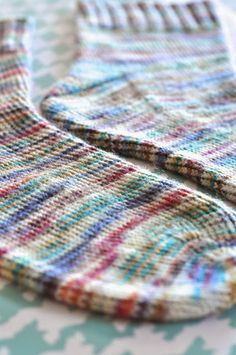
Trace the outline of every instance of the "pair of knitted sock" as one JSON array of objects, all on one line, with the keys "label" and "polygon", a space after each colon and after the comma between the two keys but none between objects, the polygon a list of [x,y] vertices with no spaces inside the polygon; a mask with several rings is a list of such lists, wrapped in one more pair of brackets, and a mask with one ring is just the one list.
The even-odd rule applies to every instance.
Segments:
[{"label": "pair of knitted sock", "polygon": [[27,24],[24,20],[0,22],[0,181],[0,272],[4,277],[61,301],[84,308],[125,317],[158,320],[173,320],[203,316],[232,305],[236,297],[236,217],[234,211],[222,203],[169,180],[163,180],[157,174],[147,173],[96,147],[143,159],[190,177],[205,186],[220,193],[230,201],[235,201],[234,119],[235,74],[230,64],[218,18],[210,2],[164,5],[152,1],[79,0],[79,58],[68,76],[52,89],[42,103],[43,117],[39,116],[30,103],[27,49],[25,43]]}]

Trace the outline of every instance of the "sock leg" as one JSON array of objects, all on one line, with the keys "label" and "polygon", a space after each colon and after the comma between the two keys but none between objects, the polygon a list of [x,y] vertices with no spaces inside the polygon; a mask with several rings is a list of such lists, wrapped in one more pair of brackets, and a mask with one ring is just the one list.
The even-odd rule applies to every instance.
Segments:
[{"label": "sock leg", "polygon": [[18,96],[28,100],[29,94],[30,82],[29,77],[28,62],[29,60],[27,52],[28,38],[28,29],[29,25],[24,18],[18,20],[11,20],[1,21],[0,26],[0,53],[1,57],[0,68],[0,95],[1,103],[4,103],[10,107],[9,99]]},{"label": "sock leg", "polygon": [[47,96],[42,104],[42,109],[47,118],[54,121],[61,127],[107,150],[115,151],[125,155],[143,159],[157,165],[184,175],[231,200],[236,202],[236,183],[235,179],[236,165],[235,151],[236,143],[235,119],[236,105],[234,101],[236,93],[235,74],[231,66],[228,52],[216,12],[212,3],[207,1],[185,4],[161,5],[155,1],[113,1],[109,0],[88,2],[81,0],[79,4],[79,50],[78,59],[69,76],[60,82]]},{"label": "sock leg", "polygon": [[[124,317],[159,320],[171,320],[198,317],[229,307],[235,300],[236,217],[233,211],[222,204],[168,180],[162,180],[153,174],[147,174],[113,156],[85,143],[80,139],[60,130],[38,115],[29,103],[27,90],[18,90],[27,79],[25,68],[25,49],[22,40],[13,50],[2,45],[0,55],[0,74],[2,78],[0,98],[0,182],[0,274],[8,279],[64,302],[84,308]],[[8,40],[8,34],[1,32],[2,39]]]}]

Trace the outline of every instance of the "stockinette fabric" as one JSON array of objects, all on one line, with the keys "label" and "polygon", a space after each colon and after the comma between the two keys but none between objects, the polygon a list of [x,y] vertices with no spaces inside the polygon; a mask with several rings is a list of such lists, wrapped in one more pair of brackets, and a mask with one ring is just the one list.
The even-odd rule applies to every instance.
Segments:
[{"label": "stockinette fabric", "polygon": [[219,202],[169,180],[160,179],[157,175],[145,172],[59,129],[37,114],[29,100],[29,82],[28,59],[26,42],[27,24],[24,20],[9,20],[0,23],[0,180],[0,274],[9,280],[60,301],[83,308],[123,317],[154,320],[174,320],[204,316],[229,307],[235,302],[236,294],[235,280],[236,270],[236,215],[230,208]]},{"label": "stockinette fabric", "polygon": [[150,162],[155,165],[181,174],[204,186],[231,201],[236,202],[236,118],[236,78],[218,16],[213,3],[206,1],[164,5],[154,0],[108,0],[90,1],[80,0],[78,7],[78,50],[77,59],[68,76],[59,82],[44,99],[41,107],[45,116],[62,128],[104,149]]}]

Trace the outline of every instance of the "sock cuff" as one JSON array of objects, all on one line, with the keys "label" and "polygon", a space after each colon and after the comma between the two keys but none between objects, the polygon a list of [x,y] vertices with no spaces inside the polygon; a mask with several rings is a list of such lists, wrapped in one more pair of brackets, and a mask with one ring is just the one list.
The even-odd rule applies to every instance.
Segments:
[{"label": "sock cuff", "polygon": [[18,48],[27,46],[28,42],[28,28],[29,22],[25,19],[9,19],[5,20],[1,20],[0,23],[0,51],[4,51],[13,50]]},{"label": "sock cuff", "polygon": [[139,31],[151,30],[168,31],[198,31],[215,28],[219,25],[219,22],[214,3],[210,0],[202,1],[197,1],[185,3],[175,3],[163,4],[155,0],[78,0],[79,21],[85,22],[90,26],[107,29],[123,29]]}]

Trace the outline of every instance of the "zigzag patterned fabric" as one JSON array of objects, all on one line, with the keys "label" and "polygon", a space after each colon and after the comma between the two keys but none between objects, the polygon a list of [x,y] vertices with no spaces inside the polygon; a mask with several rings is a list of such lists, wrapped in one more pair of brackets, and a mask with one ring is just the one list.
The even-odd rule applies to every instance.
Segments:
[{"label": "zigzag patterned fabric", "polygon": [[155,0],[93,0],[89,1],[81,0],[79,4],[78,23],[78,58],[69,75],[51,90],[42,104],[42,109],[45,116],[63,128],[101,148],[144,160],[181,174],[234,202],[236,201],[236,101],[236,76],[230,62],[229,54],[216,11],[212,3],[207,1],[184,4],[175,4],[163,5]]},{"label": "zigzag patterned fabric", "polygon": [[234,211],[223,203],[168,180],[161,179],[156,174],[146,173],[110,154],[105,152],[58,128],[36,113],[29,100],[28,59],[26,41],[27,25],[23,20],[0,22],[0,160],[0,274],[11,281],[63,302],[83,308],[123,317],[156,320],[173,320],[203,316],[230,307],[236,299],[236,216]]}]

